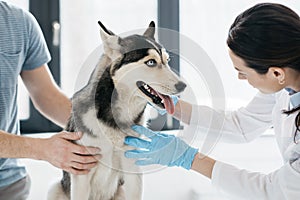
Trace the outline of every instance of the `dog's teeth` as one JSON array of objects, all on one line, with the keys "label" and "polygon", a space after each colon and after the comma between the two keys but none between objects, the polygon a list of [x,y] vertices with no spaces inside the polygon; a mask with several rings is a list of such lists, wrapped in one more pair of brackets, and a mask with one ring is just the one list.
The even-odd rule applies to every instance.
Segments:
[{"label": "dog's teeth", "polygon": [[148,89],[148,85],[144,85],[144,88],[147,89]]},{"label": "dog's teeth", "polygon": [[164,104],[164,100],[162,99],[161,103]]}]

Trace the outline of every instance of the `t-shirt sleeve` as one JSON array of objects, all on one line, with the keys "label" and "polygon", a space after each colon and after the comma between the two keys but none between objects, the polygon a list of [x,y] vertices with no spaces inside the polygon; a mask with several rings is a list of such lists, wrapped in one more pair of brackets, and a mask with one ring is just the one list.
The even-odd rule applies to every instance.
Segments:
[{"label": "t-shirt sleeve", "polygon": [[26,44],[27,44],[25,58],[22,70],[29,70],[34,69],[48,63],[51,59],[50,53],[47,47],[47,45],[41,29],[37,21],[31,13],[27,12],[24,13],[25,17],[25,23],[27,26],[28,36]]}]

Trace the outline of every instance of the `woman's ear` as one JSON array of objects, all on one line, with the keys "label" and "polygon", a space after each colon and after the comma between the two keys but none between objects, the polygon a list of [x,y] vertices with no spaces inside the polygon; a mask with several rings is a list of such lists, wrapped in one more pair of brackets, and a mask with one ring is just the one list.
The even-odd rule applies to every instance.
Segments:
[{"label": "woman's ear", "polygon": [[281,85],[285,84],[286,72],[284,68],[276,67],[270,67],[268,71],[268,74],[269,72],[271,76],[277,80],[280,85]]}]

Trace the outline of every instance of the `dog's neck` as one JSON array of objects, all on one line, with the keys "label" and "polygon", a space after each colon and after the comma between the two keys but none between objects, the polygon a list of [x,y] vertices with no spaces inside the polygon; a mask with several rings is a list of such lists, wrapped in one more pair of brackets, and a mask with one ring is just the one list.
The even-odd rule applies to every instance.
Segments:
[{"label": "dog's neck", "polygon": [[116,88],[113,82],[110,72],[110,66],[108,66],[102,74],[100,79],[95,87],[95,106],[97,113],[97,118],[113,128],[127,128],[134,124],[141,124],[143,120],[142,116],[147,102],[143,99],[138,97],[130,98],[130,94],[129,91],[123,91],[127,89],[120,87]]}]

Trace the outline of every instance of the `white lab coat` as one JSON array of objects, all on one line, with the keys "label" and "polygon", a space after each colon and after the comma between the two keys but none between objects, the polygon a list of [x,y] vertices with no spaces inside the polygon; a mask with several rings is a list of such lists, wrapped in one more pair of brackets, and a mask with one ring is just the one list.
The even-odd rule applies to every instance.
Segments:
[{"label": "white lab coat", "polygon": [[215,164],[212,174],[212,184],[219,190],[226,193],[234,199],[269,200],[295,200],[300,199],[300,141],[297,145],[293,141],[295,130],[295,120],[296,114],[292,114],[288,116],[281,111],[289,108],[290,97],[287,91],[283,90],[275,94],[269,95],[258,93],[250,103],[245,107],[233,112],[227,113],[217,111],[205,106],[198,106],[194,105],[193,107],[190,125],[202,128],[208,128],[208,135],[214,135],[213,139],[221,136],[222,141],[237,142],[248,142],[258,137],[268,128],[273,127],[278,145],[285,164],[279,169],[269,174],[258,173],[240,169],[228,164],[218,161]]}]

